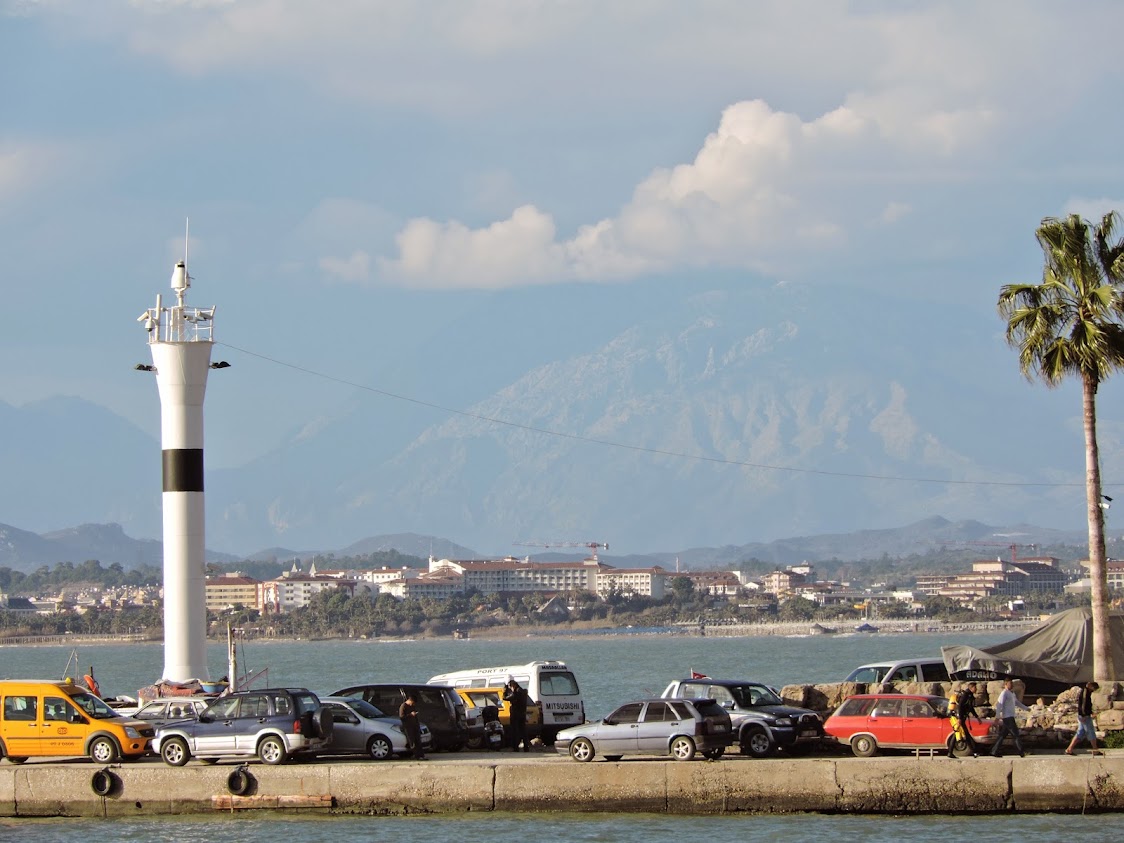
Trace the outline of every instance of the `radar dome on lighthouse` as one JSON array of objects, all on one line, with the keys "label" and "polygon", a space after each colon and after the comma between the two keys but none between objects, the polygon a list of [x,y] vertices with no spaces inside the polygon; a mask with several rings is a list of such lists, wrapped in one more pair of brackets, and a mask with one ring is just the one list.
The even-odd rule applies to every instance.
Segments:
[{"label": "radar dome on lighthouse", "polygon": [[162,679],[174,682],[209,679],[206,658],[204,455],[204,430],[203,407],[209,369],[226,367],[227,363],[212,364],[214,306],[206,309],[189,307],[184,298],[190,282],[186,258],[174,266],[170,284],[175,294],[175,304],[165,305],[158,293],[155,305],[136,318],[147,330],[152,366],[140,365],[136,368],[156,373],[161,410],[164,619],[165,662]]}]

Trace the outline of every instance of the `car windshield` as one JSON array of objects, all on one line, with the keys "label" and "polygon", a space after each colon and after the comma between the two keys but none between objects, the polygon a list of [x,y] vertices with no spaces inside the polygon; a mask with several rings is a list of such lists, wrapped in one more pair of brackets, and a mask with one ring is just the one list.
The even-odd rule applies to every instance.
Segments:
[{"label": "car windshield", "polygon": [[371,704],[361,699],[350,699],[347,704],[356,712],[366,718],[381,718],[386,716],[382,710]]},{"label": "car windshield", "polygon": [[758,684],[746,684],[728,688],[740,708],[766,705],[780,705],[784,702],[770,689],[766,686]]},{"label": "car windshield", "polygon": [[867,665],[856,669],[846,678],[845,682],[865,683],[870,684],[877,683],[881,683],[889,668],[889,665]]},{"label": "car windshield", "polygon": [[98,697],[85,693],[77,693],[69,695],[73,703],[81,708],[90,716],[96,719],[107,719],[120,716]]}]

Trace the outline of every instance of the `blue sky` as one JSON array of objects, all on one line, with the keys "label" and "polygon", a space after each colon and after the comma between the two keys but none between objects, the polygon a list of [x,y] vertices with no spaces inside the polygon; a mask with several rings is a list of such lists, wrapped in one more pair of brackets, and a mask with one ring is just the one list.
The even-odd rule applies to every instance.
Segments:
[{"label": "blue sky", "polygon": [[[1119,42],[1124,6],[1114,2],[725,2],[468,0],[419,2],[256,0],[0,0],[0,276],[5,304],[0,399],[16,405],[61,393],[95,400],[159,436],[156,385],[131,367],[147,358],[144,331],[133,319],[164,293],[191,217],[191,305],[217,305],[216,340],[360,384],[413,337],[494,296],[521,296],[528,319],[546,318],[536,305],[549,287],[597,284],[611,291],[675,276],[697,278],[700,286],[731,278],[847,285],[992,309],[1000,284],[1038,278],[1042,261],[1032,231],[1043,216],[1124,209]],[[233,465],[264,452],[321,408],[352,399],[348,386],[241,356],[250,376],[213,375],[207,401],[237,423],[208,427],[208,464]],[[411,385],[413,398],[457,406],[462,396],[428,395],[422,383]]]}]

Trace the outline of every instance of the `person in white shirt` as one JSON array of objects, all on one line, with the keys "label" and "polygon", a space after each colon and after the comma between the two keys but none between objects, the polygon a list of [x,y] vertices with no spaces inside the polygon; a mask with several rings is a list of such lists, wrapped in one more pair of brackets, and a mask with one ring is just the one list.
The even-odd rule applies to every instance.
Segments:
[{"label": "person in white shirt", "polygon": [[999,730],[994,747],[991,753],[991,757],[1002,757],[1001,747],[1003,739],[1009,734],[1013,737],[1016,749],[1020,757],[1025,757],[1025,753],[1020,736],[1020,730],[1016,720],[1016,710],[1021,709],[1029,712],[1029,707],[1019,701],[1012,689],[1013,679],[1007,678],[1003,681],[1004,689],[1000,694],[996,703],[996,715],[1001,721]]}]

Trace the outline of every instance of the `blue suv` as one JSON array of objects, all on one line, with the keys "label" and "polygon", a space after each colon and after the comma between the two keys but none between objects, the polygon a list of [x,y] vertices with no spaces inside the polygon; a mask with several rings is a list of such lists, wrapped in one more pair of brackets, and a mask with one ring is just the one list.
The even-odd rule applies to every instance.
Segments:
[{"label": "blue suv", "polygon": [[331,743],[333,718],[314,693],[304,688],[275,688],[240,691],[216,699],[193,719],[169,723],[157,729],[152,749],[170,766],[183,766],[193,756],[207,760],[234,757],[257,757],[265,764],[278,765],[297,755],[313,754]]}]

